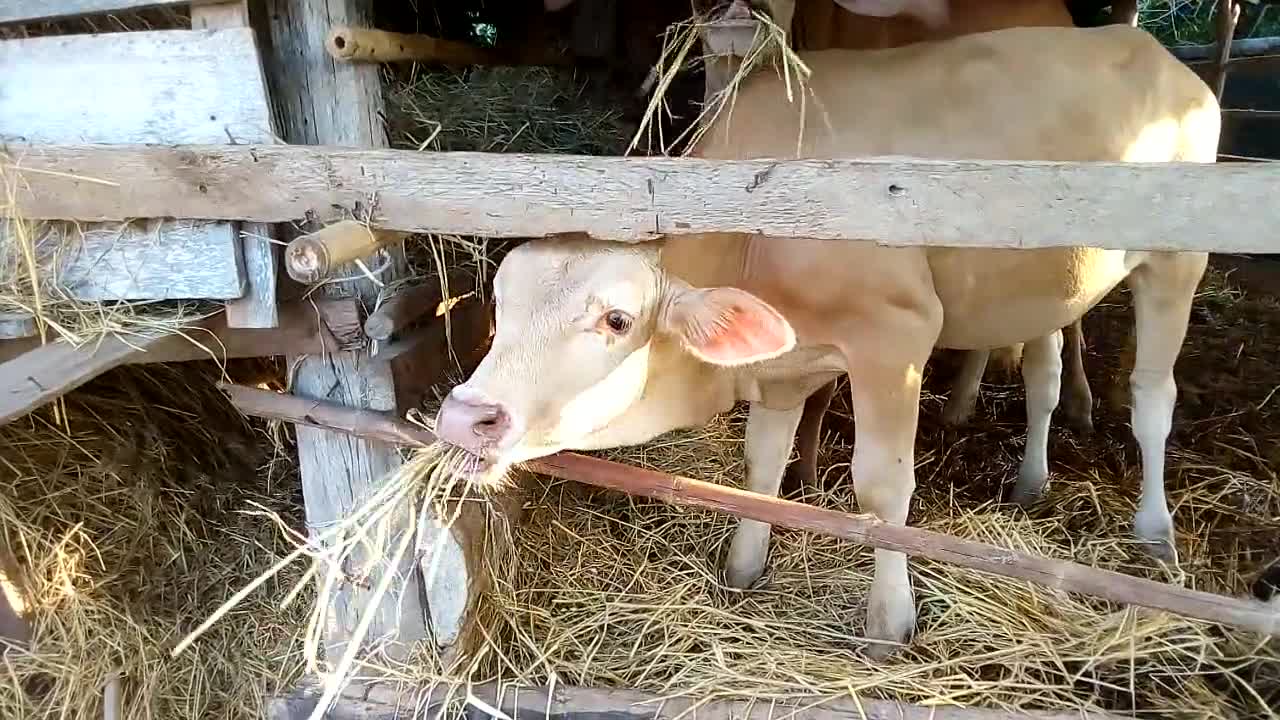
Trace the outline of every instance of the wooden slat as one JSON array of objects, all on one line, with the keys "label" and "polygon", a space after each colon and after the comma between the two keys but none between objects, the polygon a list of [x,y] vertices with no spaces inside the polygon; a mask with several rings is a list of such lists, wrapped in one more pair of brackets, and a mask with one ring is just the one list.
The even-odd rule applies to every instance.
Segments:
[{"label": "wooden slat", "polygon": [[0,24],[21,23],[117,12],[131,12],[154,7],[187,5],[191,0],[0,0]]},{"label": "wooden slat", "polygon": [[[384,147],[388,144],[382,122],[383,102],[378,66],[336,63],[325,53],[325,37],[334,24],[369,26],[372,15],[371,0],[264,0],[271,44],[263,59],[284,137],[289,143]],[[331,668],[342,659],[360,619],[373,612],[366,641],[380,644],[391,656],[402,656],[409,645],[428,636],[423,586],[412,556],[397,567],[352,558],[367,573],[362,582],[341,583],[325,632],[324,652]],[[308,526],[314,530],[325,529],[347,517],[402,461],[395,448],[318,429],[298,426],[297,444]],[[394,378],[384,363],[372,364],[364,353],[348,352],[300,359],[292,388],[299,394],[352,406],[388,410],[395,406]],[[362,297],[370,307],[377,291],[370,282],[326,285],[319,294]],[[383,538],[387,554],[406,533],[416,532],[409,507],[395,519],[398,525]],[[369,606],[370,593],[388,571],[399,578],[377,606]],[[399,263],[393,263],[383,280],[394,280]],[[331,207],[321,217],[331,217]],[[377,547],[368,547],[376,558]]]},{"label": "wooden slat", "polygon": [[175,30],[39,37],[0,41],[0,142],[61,143],[271,143],[270,118],[253,32],[246,27],[211,31]]},{"label": "wooden slat", "polygon": [[37,335],[37,328],[35,320],[31,314],[24,312],[0,312],[0,339],[21,338]]},{"label": "wooden slat", "polygon": [[[33,147],[20,159],[17,210],[28,217],[75,217],[86,219],[165,215],[280,222],[315,214],[330,216],[335,204],[355,209],[377,197],[377,221],[384,229],[504,237],[583,232],[602,238],[638,241],[655,235],[726,231],[821,239],[867,239],[890,245],[1029,248],[1080,245],[1124,249],[1280,252],[1280,203],[1274,202],[1276,171],[1264,164],[983,162],[891,159],[778,161],[766,160],[719,161],[684,158],[625,158],[318,148],[290,146],[167,147]],[[108,184],[90,182],[71,175],[102,179]]]},{"label": "wooden slat", "polygon": [[[1260,56],[1274,54],[1280,54],[1280,37],[1265,37],[1263,38],[1241,39],[1233,40],[1231,50],[1231,59]],[[1216,43],[1205,45],[1183,46],[1169,48],[1172,54],[1185,62],[1192,62],[1211,61],[1216,55],[1218,47]]]},{"label": "wooden slat", "polygon": [[[242,28],[216,31],[160,31],[32,38],[0,42],[0,142],[186,143],[271,142],[270,114],[252,30]],[[77,228],[61,222],[50,225],[48,243],[65,243],[72,261],[65,264],[58,280],[73,296],[86,300],[190,298],[233,299],[244,296],[248,282],[241,242],[233,223],[163,222],[159,220],[123,228],[105,223]],[[256,240],[250,258],[257,291],[263,252]],[[109,93],[85,93],[83,88],[111,88]],[[269,318],[253,324],[270,327]],[[11,149],[21,157],[21,146]]]},{"label": "wooden slat", "polygon": [[[804,696],[764,700],[717,700],[666,693],[661,695],[626,689],[598,689],[559,685],[547,688],[489,683],[463,686],[441,683],[426,687],[405,687],[390,683],[371,686],[355,697],[345,697],[323,717],[333,720],[404,720],[447,716],[449,705],[469,696],[503,713],[509,720],[764,720],[1119,720],[1120,716],[1084,707],[1063,711],[986,709],[940,704],[925,706],[889,700],[844,695],[820,697]],[[316,682],[307,679],[290,695],[273,699],[266,708],[269,720],[306,720],[322,695]]]},{"label": "wooden slat", "polygon": [[64,223],[49,226],[39,242],[41,248],[57,247],[56,269],[59,286],[75,299],[87,301],[239,298],[245,293],[246,274],[234,223],[181,220],[153,219],[128,223],[106,223],[85,225],[82,230]]},{"label": "wooden slat", "polygon": [[[229,327],[266,328],[276,327],[279,318],[277,308],[278,248],[275,242],[277,230],[269,224],[244,223],[236,227],[244,261],[247,282],[244,296],[227,303],[226,316]],[[233,0],[226,2],[197,5],[191,8],[192,28],[199,30],[250,27],[250,15],[246,0]],[[265,78],[260,63],[255,63],[257,83],[262,89],[262,107],[268,108]],[[271,128],[274,137],[274,122]]]},{"label": "wooden slat", "polygon": [[177,334],[150,339],[123,339],[110,335],[97,344],[79,348],[62,341],[41,345],[36,338],[0,342],[0,426],[73,390],[106,371],[123,364],[273,356],[303,353],[324,353],[338,351],[338,344],[320,319],[328,315],[340,315],[347,310],[355,312],[354,301],[323,301],[339,306],[320,308],[308,302],[297,303],[282,309],[280,327],[271,329],[229,329],[222,315],[215,316],[199,327]]}]

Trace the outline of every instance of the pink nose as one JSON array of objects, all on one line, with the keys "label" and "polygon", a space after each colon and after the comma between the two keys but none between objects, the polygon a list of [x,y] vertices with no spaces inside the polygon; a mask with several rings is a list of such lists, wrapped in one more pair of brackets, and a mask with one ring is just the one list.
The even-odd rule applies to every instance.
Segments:
[{"label": "pink nose", "polygon": [[437,416],[436,431],[440,439],[477,455],[486,456],[505,439],[512,426],[509,412],[499,404],[467,401],[458,399],[455,393],[450,393],[443,403]]}]

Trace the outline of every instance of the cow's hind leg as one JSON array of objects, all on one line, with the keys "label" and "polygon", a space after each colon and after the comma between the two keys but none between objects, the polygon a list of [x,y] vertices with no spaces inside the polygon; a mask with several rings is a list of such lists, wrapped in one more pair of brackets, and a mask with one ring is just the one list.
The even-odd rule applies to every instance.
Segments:
[{"label": "cow's hind leg", "polygon": [[[935,305],[915,310],[890,310],[855,329],[842,349],[847,359],[855,421],[855,442],[852,470],[860,510],[872,513],[889,524],[904,525],[914,487],[914,445],[918,420],[922,373],[941,327],[941,306]],[[866,652],[873,658],[882,658],[894,652],[893,643],[904,643],[915,629],[915,608],[906,555],[878,548],[875,552],[875,573],[868,597],[866,635],[872,642]]]},{"label": "cow's hind leg", "polygon": [[[780,411],[767,408],[759,403],[751,403],[745,436],[746,486],[751,491],[773,496],[778,493],[780,482],[792,449],[792,444],[802,412],[802,406]],[[765,567],[771,531],[770,524],[748,519],[741,519],[731,541],[725,567],[726,582],[732,587],[747,588],[759,578]]]},{"label": "cow's hind leg", "polygon": [[1065,344],[1066,358],[1064,366],[1065,372],[1061,402],[1062,413],[1068,426],[1077,433],[1083,436],[1089,436],[1093,431],[1093,398],[1083,364],[1084,341],[1081,323],[1083,319],[1078,319],[1063,331]]},{"label": "cow's hind leg", "polygon": [[818,453],[824,417],[835,394],[837,381],[833,380],[810,396],[805,403],[796,436],[798,459],[789,465],[783,478],[780,493],[785,497],[800,495],[806,487],[817,489],[817,471]]},{"label": "cow's hind leg", "polygon": [[1152,556],[1171,562],[1177,561],[1172,520],[1166,501],[1164,485],[1166,442],[1172,426],[1172,418],[1177,392],[1174,376],[1174,365],[1185,337],[1192,301],[1207,264],[1207,253],[1153,253],[1145,263],[1134,270],[1128,280],[1134,300],[1136,345],[1134,364],[1130,379],[1132,398],[1131,424],[1142,456],[1142,493],[1134,521],[1135,535],[1147,544]]},{"label": "cow's hind leg", "polygon": [[967,351],[961,368],[954,379],[942,415],[944,424],[954,427],[964,424],[970,420],[975,411],[981,383],[991,355],[990,349]]},{"label": "cow's hind leg", "polygon": [[1048,482],[1048,441],[1052,415],[1058,404],[1062,380],[1062,350],[1063,336],[1060,330],[1025,344],[1022,362],[1022,375],[1024,380],[1027,427],[1027,439],[1017,481],[1011,499],[1021,505],[1028,505],[1039,499],[1043,494]]}]

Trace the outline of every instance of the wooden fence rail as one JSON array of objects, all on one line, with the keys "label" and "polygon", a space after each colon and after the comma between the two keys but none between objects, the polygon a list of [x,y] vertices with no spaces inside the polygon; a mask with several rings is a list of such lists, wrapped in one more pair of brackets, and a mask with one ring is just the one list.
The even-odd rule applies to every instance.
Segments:
[{"label": "wooden fence rail", "polygon": [[1264,164],[978,162],[907,159],[718,161],[687,158],[626,158],[350,149],[298,146],[93,146],[38,145],[12,149],[0,159],[0,172],[19,175],[15,211],[22,218],[112,220],[136,217],[173,217],[286,223],[310,215],[333,218],[341,208],[388,230],[508,237],[579,233],[607,239],[635,242],[664,234],[738,232],[820,239],[864,239],[888,245],[1027,248],[1086,246],[1120,249],[1280,253],[1280,203],[1274,202],[1280,171]]}]

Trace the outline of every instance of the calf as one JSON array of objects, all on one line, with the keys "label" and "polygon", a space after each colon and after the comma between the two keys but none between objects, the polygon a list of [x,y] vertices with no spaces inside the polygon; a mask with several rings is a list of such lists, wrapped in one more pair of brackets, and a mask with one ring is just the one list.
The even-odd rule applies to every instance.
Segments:
[{"label": "calf", "polygon": [[[478,483],[516,463],[567,449],[597,449],[640,444],[672,429],[698,426],[742,400],[751,403],[746,432],[746,487],[757,492],[776,494],[806,397],[844,372],[849,375],[857,433],[851,470],[860,507],[890,523],[905,524],[914,485],[914,451],[922,369],[934,348],[989,349],[1025,342],[1024,374],[1038,379],[1028,397],[1029,422],[1040,432],[1057,402],[1060,331],[1126,280],[1135,304],[1136,357],[1131,377],[1133,430],[1141,451],[1143,478],[1134,531],[1161,556],[1173,556],[1173,532],[1163,489],[1165,450],[1176,394],[1173,370],[1208,254],[1061,248],[1022,250],[911,247],[706,233],[632,245],[588,240],[539,239],[513,249],[495,275],[496,330],[491,349],[468,380],[451,391],[436,418],[439,437],[469,452]],[[885,155],[1063,161],[1214,162],[1219,128],[1219,106],[1206,84],[1144,32],[1120,25],[1100,28],[1017,28],[890,50],[803,53],[813,72],[810,87],[824,113],[777,101],[785,91],[781,78],[762,72],[745,81],[734,106],[701,140],[697,155],[719,159],[778,158],[796,154],[812,159]],[[916,622],[906,555],[877,549],[865,631],[877,656],[908,637]],[[751,586],[765,568],[770,526],[742,519],[729,546],[725,577],[735,588]],[[1035,494],[1046,477],[1031,472],[1019,478],[1020,491]]]}]

